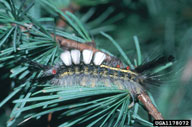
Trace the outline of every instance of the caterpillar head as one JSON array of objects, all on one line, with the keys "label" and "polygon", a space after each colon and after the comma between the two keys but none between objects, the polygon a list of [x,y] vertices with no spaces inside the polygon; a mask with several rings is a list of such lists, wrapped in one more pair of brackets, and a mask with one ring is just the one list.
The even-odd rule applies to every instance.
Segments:
[{"label": "caterpillar head", "polygon": [[58,74],[58,72],[60,69],[60,65],[56,65],[58,66],[54,66],[48,67],[44,69],[43,70],[43,76],[53,76],[57,74]]}]

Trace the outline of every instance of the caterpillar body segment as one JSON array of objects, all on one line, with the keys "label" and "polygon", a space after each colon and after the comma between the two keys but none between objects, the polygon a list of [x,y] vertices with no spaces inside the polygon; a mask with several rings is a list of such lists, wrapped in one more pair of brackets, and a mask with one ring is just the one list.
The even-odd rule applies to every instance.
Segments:
[{"label": "caterpillar body segment", "polygon": [[[96,52],[95,54],[90,50],[84,50],[80,55],[80,52],[76,50],[72,50],[71,52],[67,51],[63,52],[60,57],[64,64],[59,66],[52,67],[49,72],[50,73],[51,72],[54,77],[50,80],[51,84],[63,86],[68,87],[76,85],[78,86],[91,87],[116,87],[120,89],[128,90],[132,96],[135,96],[144,92],[144,88],[139,84],[142,84],[143,80],[139,74],[130,70],[113,67],[106,65],[105,64],[106,55],[104,53],[100,52]],[[79,60],[84,60],[80,63]],[[83,59],[78,58],[78,57],[82,57]],[[47,75],[51,75],[49,74],[44,74]]]}]

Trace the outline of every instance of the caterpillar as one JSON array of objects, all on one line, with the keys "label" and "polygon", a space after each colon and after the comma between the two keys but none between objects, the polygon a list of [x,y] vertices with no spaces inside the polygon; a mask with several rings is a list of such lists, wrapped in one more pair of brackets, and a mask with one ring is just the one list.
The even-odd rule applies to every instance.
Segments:
[{"label": "caterpillar", "polygon": [[60,58],[64,64],[60,65],[56,65],[48,68],[47,67],[43,67],[40,65],[38,65],[42,68],[44,68],[44,72],[43,77],[50,77],[50,80],[51,84],[55,85],[64,86],[71,86],[78,85],[86,87],[94,87],[98,86],[109,87],[114,86],[118,88],[119,89],[127,89],[130,93],[132,97],[135,97],[140,94],[146,91],[144,87],[147,82],[151,80],[153,80],[148,76],[141,73],[145,70],[142,69],[148,69],[158,63],[163,64],[169,61],[171,61],[164,58],[166,57],[161,57],[141,66],[139,66],[134,70],[129,70],[129,67],[123,68],[118,67],[113,67],[108,63],[104,60],[106,60],[106,55],[102,52],[97,52],[93,53],[93,51],[86,49],[81,52],[81,51],[75,49],[70,51],[67,50],[62,53],[61,52]]},{"label": "caterpillar", "polygon": [[114,66],[114,63],[107,61],[106,54],[100,51],[94,52],[88,49],[81,50],[72,49],[74,50],[66,50],[60,54],[60,57],[62,64],[58,64],[51,66],[43,65],[32,61],[28,61],[32,67],[37,68],[35,69],[43,70],[43,73],[40,78],[37,78],[37,81],[41,81],[50,82],[51,85],[67,87],[75,88],[72,86],[93,87],[115,87],[118,89],[123,89],[123,91],[127,90],[130,98],[132,102],[126,107],[129,109],[133,107],[136,101],[142,102],[144,106],[150,115],[156,120],[162,120],[164,119],[161,114],[152,103],[146,91],[146,87],[150,82],[155,80],[154,75],[150,73],[145,72],[158,66],[174,61],[174,57],[170,56],[168,58],[163,56],[163,57],[156,58],[144,64],[139,66],[132,70],[127,67],[123,68],[119,66]]}]

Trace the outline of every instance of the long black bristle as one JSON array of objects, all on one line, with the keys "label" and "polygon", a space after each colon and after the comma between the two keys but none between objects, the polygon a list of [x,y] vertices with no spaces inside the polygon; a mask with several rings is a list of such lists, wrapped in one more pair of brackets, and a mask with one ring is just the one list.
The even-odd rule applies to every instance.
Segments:
[{"label": "long black bristle", "polygon": [[167,57],[163,56],[158,58],[153,59],[153,60],[146,63],[135,68],[134,71],[139,72],[137,73],[141,73],[147,70],[147,71],[151,69],[153,69],[161,65],[164,65],[169,62],[173,62],[175,58],[173,58],[175,57],[171,55]]},{"label": "long black bristle", "polygon": [[22,57],[21,61],[22,59],[22,62],[25,62],[29,64],[29,69],[32,70],[37,70],[35,71],[40,70],[38,71],[43,70],[47,69],[47,66],[45,65],[40,64],[31,60],[27,58]]}]

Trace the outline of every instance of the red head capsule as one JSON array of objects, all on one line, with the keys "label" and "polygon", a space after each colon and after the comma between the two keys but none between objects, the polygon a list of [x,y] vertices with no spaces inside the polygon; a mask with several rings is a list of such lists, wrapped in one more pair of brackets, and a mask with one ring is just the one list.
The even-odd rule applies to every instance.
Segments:
[{"label": "red head capsule", "polygon": [[56,74],[56,70],[54,69],[52,69],[52,74]]},{"label": "red head capsule", "polygon": [[115,66],[118,68],[120,68],[120,65]]}]

